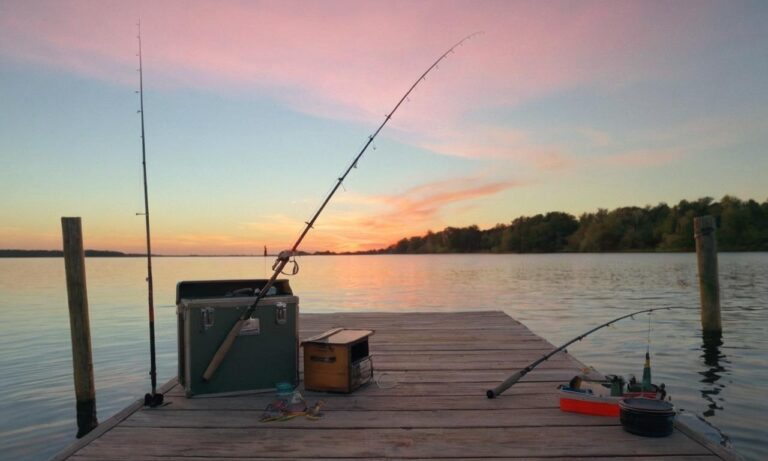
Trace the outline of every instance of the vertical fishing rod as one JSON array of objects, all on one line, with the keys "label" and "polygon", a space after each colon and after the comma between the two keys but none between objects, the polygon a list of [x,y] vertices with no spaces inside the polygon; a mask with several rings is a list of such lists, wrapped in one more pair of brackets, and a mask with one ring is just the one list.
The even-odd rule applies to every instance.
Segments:
[{"label": "vertical fishing rod", "polygon": [[[152,264],[151,257],[150,220],[148,196],[147,170],[146,163],[146,150],[144,120],[143,91],[143,70],[142,57],[140,20],[137,25],[138,31],[139,84],[140,108],[142,155],[144,202],[144,212],[146,232],[147,264],[148,305],[150,348],[150,364],[151,392],[145,395],[145,406],[155,407],[163,403],[163,395],[156,393],[157,380],[156,375],[156,360],[154,318],[153,285]],[[143,213],[136,213],[140,215]]]},{"label": "vertical fishing rod", "polygon": [[[264,286],[259,290],[253,303],[241,316],[222,343],[203,374],[203,380],[210,380],[228,352],[246,320],[252,315],[261,299],[265,296],[276,279],[283,271],[291,257],[295,255],[299,246],[320,215],[352,169],[357,167],[357,163],[382,129],[389,121],[394,114],[411,93],[441,61],[466,41],[483,32],[476,32],[463,38],[444,53],[416,80],[388,114],[373,134],[369,136],[363,147],[336,182],[315,213],[305,226],[290,250],[280,252],[272,267],[273,273]],[[298,268],[295,264],[291,275],[296,274]]]}]

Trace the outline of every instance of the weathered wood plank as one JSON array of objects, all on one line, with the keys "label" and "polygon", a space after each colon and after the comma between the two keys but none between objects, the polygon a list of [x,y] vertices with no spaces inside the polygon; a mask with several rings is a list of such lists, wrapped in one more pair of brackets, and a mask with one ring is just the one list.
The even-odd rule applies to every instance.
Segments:
[{"label": "weathered wood plank", "polygon": [[[74,442],[51,459],[51,461],[61,461],[69,459],[74,454],[110,430],[115,427],[132,414],[142,408],[144,400],[140,398],[125,408],[101,423],[93,430],[83,437]],[[176,388],[180,387],[175,378],[170,380],[158,388],[158,392],[164,394],[174,392]]]},{"label": "weathered wood plank", "polygon": [[[364,397],[383,397],[400,398],[404,396],[422,397],[427,396],[485,396],[485,391],[498,384],[498,381],[461,383],[438,382],[434,383],[408,383],[398,382],[394,373],[378,374],[382,387],[372,383],[350,395]],[[508,390],[495,400],[510,398],[518,396],[527,398],[531,395],[546,394],[554,394],[554,389],[556,384],[546,385],[536,382],[520,382]],[[297,389],[306,397],[311,399],[338,395],[325,393],[307,392],[301,383]],[[183,390],[179,385],[164,395],[168,397],[185,398]],[[189,399],[193,402],[207,400],[219,400],[230,399],[230,397],[220,397],[212,396]],[[273,393],[269,392],[265,394],[256,394],[244,395],[239,399],[253,399],[265,396],[273,397]]]},{"label": "weathered wood plank", "polygon": [[[414,350],[400,350],[390,347],[386,348],[379,346],[371,353],[378,357],[385,356],[428,356],[436,360],[440,360],[442,356],[462,354],[466,356],[492,360],[500,358],[517,357],[526,354],[531,355],[537,358],[550,352],[554,349],[549,347],[541,348],[513,347],[516,346],[526,346],[519,343],[511,344],[505,348],[457,350],[447,348],[434,350],[428,350],[421,348]],[[554,357],[568,354],[565,352]]]},{"label": "weathered wood plank", "polygon": [[445,344],[467,343],[471,344],[480,343],[490,345],[507,343],[530,342],[537,343],[544,347],[550,343],[532,334],[521,334],[504,330],[482,330],[475,329],[471,330],[454,331],[436,330],[428,332],[416,330],[412,330],[407,332],[403,331],[395,333],[377,332],[369,339],[372,345],[393,343],[424,344],[447,343]]},{"label": "weathered wood plank", "polygon": [[486,351],[490,352],[503,351],[509,352],[511,351],[534,350],[538,351],[545,350],[547,352],[553,351],[554,347],[543,341],[534,341],[516,342],[506,341],[502,343],[480,344],[468,342],[458,343],[451,342],[433,343],[403,343],[399,342],[381,343],[372,342],[371,347],[375,354],[383,352],[405,352],[417,350],[424,352],[431,352],[442,351],[446,352],[465,351]]},{"label": "weathered wood plank", "polygon": [[[375,369],[380,371],[401,370],[420,370],[424,371],[451,370],[460,370],[466,372],[481,370],[505,370],[511,372],[524,368],[542,355],[536,354],[527,354],[520,357],[515,357],[508,360],[497,360],[465,358],[460,356],[445,356],[441,359],[416,357],[412,358],[406,357],[399,357],[395,359],[391,357],[374,355],[373,360]],[[553,358],[536,367],[536,371],[547,369],[564,368],[573,369],[576,365],[569,358]]]},{"label": "weathered wood plank", "polygon": [[521,323],[500,310],[454,311],[365,311],[350,310],[324,313],[302,312],[302,318],[309,321],[348,322],[354,322],[360,320],[369,320],[376,319],[390,322],[393,324],[418,321],[433,323],[444,322],[452,320],[469,321],[492,318],[508,322]]},{"label": "weathered wood plank", "polygon": [[[97,459],[104,461],[211,461],[211,457],[187,456],[179,457],[175,456],[169,457],[148,456],[138,453],[130,458],[118,457],[105,453],[101,458],[77,455],[69,459],[73,461],[93,461]],[[599,461],[715,461],[720,459],[713,455],[702,455],[684,456],[674,455],[670,456],[658,455],[649,456],[609,457],[601,457]],[[443,455],[428,458],[370,457],[356,457],[355,460],[370,461],[432,461],[442,459],[450,459],[454,461],[482,461],[490,459],[515,459],[508,456],[502,457],[485,457],[481,458],[449,457],[449,455]],[[579,456],[578,454],[566,457],[549,457],[545,458],[525,456],[517,459],[524,459],[528,461],[556,461],[593,460],[594,456]],[[250,454],[236,458],[224,457],[215,457],[216,461],[242,461],[272,459],[273,457],[256,454]],[[288,461],[300,461],[321,459],[325,461],[349,461],[349,458],[318,458],[314,456],[305,458],[290,457],[281,459]]]},{"label": "weathered wood plank", "polygon": [[[557,394],[541,391],[537,394],[519,394],[517,398],[501,398],[494,400],[483,398],[483,389],[477,388],[467,395],[436,395],[426,392],[422,395],[412,395],[413,387],[403,391],[403,395],[374,395],[370,391],[362,395],[356,393],[348,395],[304,392],[304,396],[311,405],[320,399],[325,402],[324,411],[329,412],[341,410],[358,411],[366,411],[430,409],[453,410],[493,410],[543,408],[559,408],[559,400]],[[188,399],[181,396],[170,396],[166,393],[166,401],[170,404],[157,411],[178,410],[182,411],[215,410],[223,411],[232,410],[263,410],[274,399],[273,395],[255,395],[236,399],[227,398]]]},{"label": "weathered wood plank", "polygon": [[[388,377],[398,383],[456,383],[487,382],[501,382],[518,369],[513,367],[508,370],[473,370],[469,371],[459,370],[451,370],[425,371],[421,370],[407,371],[396,371],[386,372]],[[536,369],[536,371],[528,374],[522,378],[520,382],[557,383],[563,383],[569,381],[577,370],[572,367],[562,367],[550,369]],[[382,374],[385,372],[376,372],[376,374]]]},{"label": "weathered wood plank", "polygon": [[118,426],[80,451],[82,455],[96,457],[108,455],[129,457],[137,452],[137,446],[144,455],[165,456],[185,456],[234,457],[259,453],[275,458],[306,457],[314,458],[335,457],[361,458],[370,457],[432,457],[436,455],[460,457],[523,457],[528,456],[551,457],[555,456],[566,457],[574,453],[586,456],[708,455],[708,451],[677,431],[668,437],[651,440],[626,433],[618,426],[595,426],[589,428],[589,435],[569,427],[397,429],[352,429],[306,430],[284,429],[158,428],[150,429]]},{"label": "weathered wood plank", "polygon": [[317,420],[310,420],[303,417],[297,417],[288,421],[274,422],[259,422],[263,410],[197,410],[192,418],[189,411],[168,410],[162,411],[141,411],[134,414],[122,423],[120,427],[179,428],[248,428],[252,429],[277,428],[285,429],[300,428],[315,430],[324,429],[415,428],[491,428],[579,426],[616,426],[620,424],[618,418],[591,416],[563,412],[556,407],[545,409],[526,409],[523,416],[518,409],[506,410],[485,408],[481,411],[476,409],[466,410],[400,410],[356,411],[324,409],[325,416]]},{"label": "weathered wood plank", "polygon": [[[419,350],[411,351],[389,351],[381,352],[375,349],[371,354],[379,360],[392,361],[405,361],[403,360],[458,362],[471,361],[474,363],[478,363],[502,361],[513,362],[524,362],[531,359],[536,359],[551,351],[546,349],[527,349],[520,351],[500,351],[493,353],[485,351],[423,351]],[[559,353],[549,359],[553,361],[564,360],[574,360],[569,354]]]}]

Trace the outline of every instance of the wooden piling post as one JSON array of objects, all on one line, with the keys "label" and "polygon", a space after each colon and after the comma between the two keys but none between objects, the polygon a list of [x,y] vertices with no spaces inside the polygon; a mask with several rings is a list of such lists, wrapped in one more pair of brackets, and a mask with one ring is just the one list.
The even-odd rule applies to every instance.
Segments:
[{"label": "wooden piling post", "polygon": [[705,334],[721,334],[722,330],[720,307],[720,297],[716,237],[715,233],[716,225],[713,215],[694,218],[694,234],[696,245],[701,304],[701,315],[702,329]]},{"label": "wooden piling post", "polygon": [[98,425],[96,413],[95,394],[89,315],[87,296],[85,266],[81,224],[81,219],[77,217],[62,217],[63,248],[66,276],[73,360],[73,370],[76,400],[78,432],[77,437],[82,437]]}]

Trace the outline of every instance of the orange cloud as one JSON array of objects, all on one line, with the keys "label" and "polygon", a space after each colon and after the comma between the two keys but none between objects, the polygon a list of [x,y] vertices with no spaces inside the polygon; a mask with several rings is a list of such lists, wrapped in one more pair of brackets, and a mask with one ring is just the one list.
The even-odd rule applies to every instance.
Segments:
[{"label": "orange cloud", "polygon": [[478,177],[464,177],[430,183],[414,187],[397,196],[382,196],[373,198],[369,201],[380,205],[377,210],[331,217],[326,221],[319,224],[315,235],[310,239],[313,246],[341,251],[353,251],[386,247],[401,238],[424,233],[441,221],[440,215],[460,204],[464,211],[474,208],[472,202],[477,199],[490,196],[519,185],[519,183],[512,181],[484,182]]}]

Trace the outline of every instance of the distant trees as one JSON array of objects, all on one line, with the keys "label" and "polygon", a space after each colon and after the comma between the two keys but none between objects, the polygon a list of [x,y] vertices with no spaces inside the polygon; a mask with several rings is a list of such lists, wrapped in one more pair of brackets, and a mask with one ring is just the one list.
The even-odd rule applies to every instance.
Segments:
[{"label": "distant trees", "polygon": [[550,212],[545,215],[538,214],[532,217],[519,217],[512,221],[511,225],[504,229],[501,240],[496,251],[524,253],[535,252],[556,252],[565,250],[568,243],[568,237],[576,231],[579,225],[575,217],[569,214],[560,212]]},{"label": "distant trees", "polygon": [[[26,257],[30,258],[43,257],[63,257],[63,250],[35,250],[13,249],[0,249],[0,258],[15,258]],[[144,256],[139,254],[128,254],[116,251],[106,250],[94,250],[86,249],[83,254],[88,257],[115,257],[138,256]]]},{"label": "distant trees", "polygon": [[745,201],[727,195],[718,202],[707,196],[692,202],[684,200],[671,207],[664,203],[643,207],[623,207],[612,210],[600,209],[593,213],[585,213],[577,218],[565,212],[551,212],[530,217],[518,217],[509,224],[499,224],[487,230],[481,230],[475,225],[464,228],[448,227],[441,231],[402,239],[388,248],[374,251],[369,253],[454,253],[487,252],[538,253],[564,252],[669,251],[692,251],[695,247],[692,218],[708,214],[716,217],[718,224],[717,236],[719,249],[727,251],[768,251],[768,200],[762,203],[751,200]]}]

